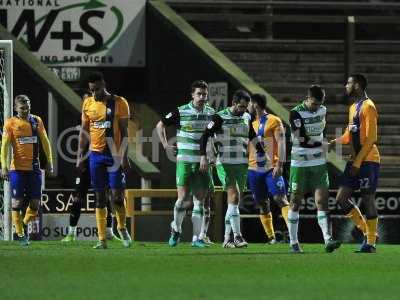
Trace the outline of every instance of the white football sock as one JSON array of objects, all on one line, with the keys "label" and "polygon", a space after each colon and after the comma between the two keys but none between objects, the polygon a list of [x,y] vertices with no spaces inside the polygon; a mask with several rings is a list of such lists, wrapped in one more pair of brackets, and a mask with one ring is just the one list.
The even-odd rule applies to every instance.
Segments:
[{"label": "white football sock", "polygon": [[69,234],[76,236],[76,230],[77,226],[69,226],[68,234],[71,235]]},{"label": "white football sock", "polygon": [[193,197],[193,207],[192,214],[193,234],[193,241],[195,241],[199,238],[201,231],[203,215],[203,209],[202,202]]},{"label": "white football sock", "polygon": [[240,214],[239,210],[238,205],[230,204],[228,204],[228,211],[230,208],[230,220],[232,228],[234,235],[234,237],[239,236],[241,236],[240,221]]},{"label": "white football sock", "polygon": [[289,208],[288,217],[288,227],[290,240],[290,244],[292,245],[298,243],[298,232],[299,216],[299,212],[297,211],[293,211],[290,209]]},{"label": "white football sock", "polygon": [[201,230],[199,239],[203,239],[207,234],[210,221],[210,208],[205,209],[203,205],[203,214]]},{"label": "white football sock", "polygon": [[106,227],[106,236],[107,238],[111,238],[113,234],[112,231],[112,227]]},{"label": "white football sock", "polygon": [[174,219],[171,224],[172,228],[176,231],[180,233],[182,232],[182,226],[183,220],[185,216],[186,212],[183,208],[183,201],[179,199],[175,202],[174,209]]},{"label": "white football sock", "polygon": [[331,230],[329,224],[329,216],[327,212],[325,211],[318,210],[317,214],[318,222],[319,225],[323,234],[323,237],[326,244],[332,237]]},{"label": "white football sock", "polygon": [[225,229],[224,240],[226,241],[230,240],[230,239],[232,228],[230,220],[230,207],[228,206],[225,217]]}]

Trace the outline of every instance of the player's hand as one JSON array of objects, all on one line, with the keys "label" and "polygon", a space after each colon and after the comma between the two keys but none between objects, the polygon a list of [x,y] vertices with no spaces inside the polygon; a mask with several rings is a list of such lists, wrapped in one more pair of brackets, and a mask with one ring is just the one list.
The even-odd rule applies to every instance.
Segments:
[{"label": "player's hand", "polygon": [[172,155],[176,157],[177,155],[177,147],[176,145],[172,145],[166,144],[164,147],[165,151],[172,154]]},{"label": "player's hand", "polygon": [[213,168],[217,165],[216,164],[215,160],[211,160],[210,162],[209,160],[209,165],[212,169]]},{"label": "player's hand", "polygon": [[278,165],[276,166],[275,166],[272,172],[273,177],[275,178],[281,176],[283,172],[282,168],[283,167]]},{"label": "player's hand", "polygon": [[202,155],[200,159],[200,165],[199,170],[202,172],[207,172],[208,170],[208,161],[206,156],[204,155]]},{"label": "player's hand", "polygon": [[5,169],[1,169],[1,178],[4,180],[8,181],[9,179],[9,172],[7,168],[3,168]]},{"label": "player's hand", "polygon": [[131,167],[130,165],[130,161],[129,161],[128,157],[124,156],[121,161],[121,166],[123,171],[127,174],[129,171]]},{"label": "player's hand", "polygon": [[53,165],[52,163],[48,163],[46,166],[46,171],[45,169],[46,175],[51,176],[54,174],[54,170]]},{"label": "player's hand", "polygon": [[358,168],[353,165],[352,165],[350,169],[349,174],[351,177],[355,177],[357,176],[359,172],[359,168]]},{"label": "player's hand", "polygon": [[330,142],[329,140],[328,147],[328,152],[332,151],[336,145],[336,141],[335,140],[331,140]]},{"label": "player's hand", "polygon": [[78,157],[76,163],[76,169],[78,169],[78,171],[83,172],[84,172],[85,168],[85,164],[83,159]]}]

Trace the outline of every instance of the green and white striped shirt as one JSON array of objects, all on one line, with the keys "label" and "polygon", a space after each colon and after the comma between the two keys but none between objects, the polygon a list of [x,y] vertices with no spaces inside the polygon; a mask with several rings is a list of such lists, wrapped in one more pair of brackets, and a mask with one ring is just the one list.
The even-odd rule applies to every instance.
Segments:
[{"label": "green and white striped shirt", "polygon": [[200,139],[207,125],[211,120],[213,115],[215,114],[215,110],[207,104],[204,106],[203,111],[199,112],[193,105],[192,102],[179,107],[174,111],[165,116],[162,120],[166,126],[174,124],[177,126],[177,147],[178,151],[177,156],[177,161],[196,163],[200,163]]},{"label": "green and white striped shirt", "polygon": [[301,103],[291,110],[290,115],[290,121],[292,132],[291,138],[292,136],[291,166],[300,167],[304,167],[321,165],[326,163],[326,156],[322,146],[324,137],[324,131],[326,124],[326,107],[322,105],[320,107],[316,112],[309,111],[304,103]]},{"label": "green and white striped shirt", "polygon": [[220,116],[223,121],[220,128],[216,132],[214,144],[216,145],[218,152],[216,164],[248,164],[248,157],[247,152],[249,140],[249,129],[251,117],[248,113],[238,116],[232,114],[229,107],[218,112],[217,115]]}]

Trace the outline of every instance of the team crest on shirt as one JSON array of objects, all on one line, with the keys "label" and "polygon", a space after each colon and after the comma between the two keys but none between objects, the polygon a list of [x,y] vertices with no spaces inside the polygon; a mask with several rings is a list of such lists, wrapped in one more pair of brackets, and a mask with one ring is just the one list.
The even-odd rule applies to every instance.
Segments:
[{"label": "team crest on shirt", "polygon": [[107,108],[106,112],[107,116],[111,115],[111,109],[109,108]]},{"label": "team crest on shirt", "polygon": [[294,121],[294,125],[298,128],[302,127],[301,126],[301,120],[299,119],[295,119]]},{"label": "team crest on shirt", "polygon": [[165,118],[168,119],[172,117],[172,113],[168,113],[170,114],[167,114]]},{"label": "team crest on shirt", "polygon": [[208,129],[210,129],[214,126],[214,122],[212,120],[207,126]]}]

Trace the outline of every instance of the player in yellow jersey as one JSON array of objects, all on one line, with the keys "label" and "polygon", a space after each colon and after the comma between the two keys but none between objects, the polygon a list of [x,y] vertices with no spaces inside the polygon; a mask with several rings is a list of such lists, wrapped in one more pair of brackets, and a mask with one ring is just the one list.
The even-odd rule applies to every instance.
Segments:
[{"label": "player in yellow jersey", "polygon": [[77,162],[77,167],[81,169],[84,167],[84,159],[83,155],[86,149],[90,139],[89,147],[90,151],[89,159],[91,182],[96,195],[96,219],[98,230],[99,242],[93,247],[96,249],[107,249],[106,238],[107,195],[106,190],[108,186],[111,191],[111,199],[115,212],[118,225],[117,226],[122,242],[125,247],[130,247],[132,242],[126,227],[126,212],[124,204],[125,173],[129,168],[129,164],[127,156],[128,120],[130,115],[129,108],[127,101],[122,97],[111,94],[107,91],[105,82],[102,73],[96,72],[89,75],[88,85],[92,96],[85,98],[82,109],[82,118],[81,131],[79,137],[79,142]]},{"label": "player in yellow jersey", "polygon": [[269,198],[273,199],[281,209],[282,216],[287,226],[289,204],[287,200],[286,193],[285,183],[282,175],[283,165],[286,155],[284,132],[284,128],[280,119],[272,114],[267,114],[266,109],[267,102],[265,96],[261,94],[253,94],[249,106],[249,111],[256,119],[251,123],[257,136],[264,148],[264,153],[257,151],[252,143],[249,144],[249,153],[248,182],[256,203],[260,208],[260,219],[270,244],[276,243],[272,215],[270,208]]},{"label": "player in yellow jersey", "polygon": [[[47,158],[47,172],[52,173],[53,169],[53,160],[51,148],[43,123],[40,117],[30,113],[31,106],[29,97],[25,95],[17,95],[14,101],[17,116],[7,119],[4,125],[1,150],[1,175],[4,180],[9,180],[12,192],[12,218],[16,233],[21,244],[25,247],[29,245],[27,234],[23,228],[23,224],[26,225],[37,216],[42,194],[42,188],[41,172],[39,162],[39,142],[41,143]],[[29,205],[26,210],[25,216],[22,220],[22,212],[24,199],[29,200]],[[10,145],[13,150],[13,154],[10,168],[8,165],[8,154]]]},{"label": "player in yellow jersey", "polygon": [[[360,74],[354,74],[349,76],[345,87],[347,96],[354,102],[349,109],[349,123],[344,134],[340,137],[330,142],[330,149],[336,144],[350,144],[351,152],[351,157],[346,166],[343,176],[343,181],[339,189],[336,199],[348,216],[364,234],[365,238],[360,248],[357,252],[371,253],[376,251],[377,224],[378,220],[377,210],[375,202],[375,194],[379,177],[380,157],[377,145],[377,125],[378,113],[373,101],[366,94],[367,81],[366,77]],[[353,192],[359,189],[361,193],[363,205],[365,209],[365,220],[358,207],[349,200]]]}]

